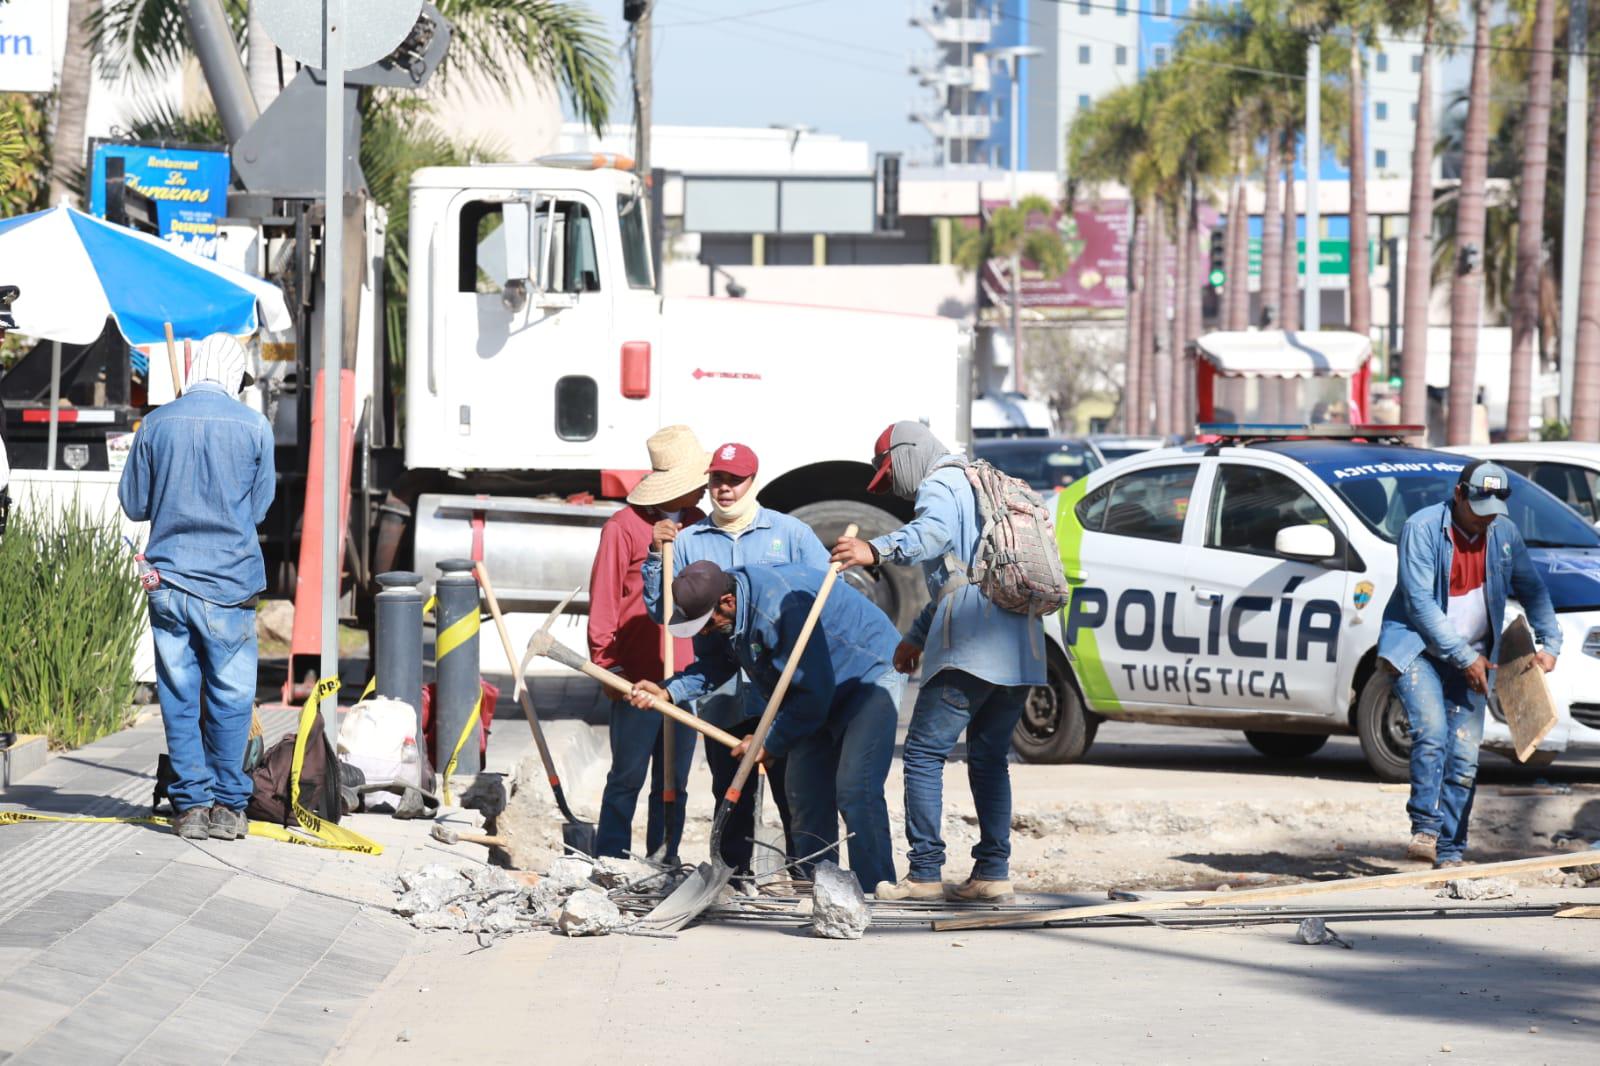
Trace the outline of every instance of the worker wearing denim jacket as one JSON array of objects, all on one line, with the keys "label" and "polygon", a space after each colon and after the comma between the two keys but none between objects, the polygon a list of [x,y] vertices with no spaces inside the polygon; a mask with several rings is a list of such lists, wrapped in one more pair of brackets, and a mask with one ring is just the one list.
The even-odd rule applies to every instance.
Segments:
[{"label": "worker wearing denim jacket", "polygon": [[887,491],[914,502],[915,516],[906,526],[869,541],[840,537],[831,558],[845,565],[921,564],[931,599],[896,650],[895,668],[908,675],[921,664],[923,680],[904,745],[905,803],[910,870],[906,881],[876,886],[878,898],[939,898],[943,893],[942,785],[944,765],[965,730],[969,776],[980,829],[971,877],[951,892],[962,899],[996,899],[1009,895],[1011,792],[1007,758],[1013,733],[1032,686],[1046,683],[1045,645],[1040,618],[996,608],[967,577],[982,535],[976,497],[963,457],[952,453],[919,422],[892,424],[877,440],[870,492]]},{"label": "worker wearing denim jacket", "polygon": [[1407,856],[1442,868],[1463,864],[1486,707],[1509,595],[1516,595],[1542,647],[1537,659],[1545,671],[1552,670],[1563,639],[1549,595],[1504,504],[1511,491],[1509,476],[1496,464],[1480,461],[1464,467],[1450,501],[1422,509],[1407,519],[1398,541],[1398,584],[1385,609],[1377,652],[1398,674],[1393,686],[1407,713],[1412,738],[1409,811],[1412,833]]}]

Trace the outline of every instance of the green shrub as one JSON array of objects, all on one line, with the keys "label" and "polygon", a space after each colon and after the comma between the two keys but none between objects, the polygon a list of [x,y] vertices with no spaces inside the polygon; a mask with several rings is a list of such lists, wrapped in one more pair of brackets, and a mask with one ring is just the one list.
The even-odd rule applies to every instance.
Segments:
[{"label": "green shrub", "polygon": [[133,659],[145,616],[144,596],[137,581],[131,552],[115,519],[101,523],[74,505],[62,513],[42,513],[26,507],[14,508],[9,528],[0,542],[0,729],[47,735],[52,748],[75,748],[126,727],[135,690]]}]

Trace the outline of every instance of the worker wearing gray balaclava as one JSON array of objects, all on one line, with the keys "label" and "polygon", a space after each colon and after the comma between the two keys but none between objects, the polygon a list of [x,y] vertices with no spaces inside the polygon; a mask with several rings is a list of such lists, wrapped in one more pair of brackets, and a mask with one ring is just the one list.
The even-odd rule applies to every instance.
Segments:
[{"label": "worker wearing gray balaclava", "polygon": [[982,523],[965,456],[951,453],[925,425],[904,420],[888,427],[876,441],[870,490],[914,501],[915,516],[907,525],[869,541],[841,536],[830,557],[842,566],[921,563],[930,599],[894,652],[894,668],[908,675],[921,668],[922,683],[903,748],[908,877],[876,886],[878,899],[937,899],[947,894],[941,873],[944,862],[942,787],[944,766],[956,742],[966,733],[969,775],[980,830],[971,876],[962,884],[948,886],[948,894],[962,900],[997,900],[1012,894],[1009,876],[1011,793],[1007,759],[1011,738],[1031,687],[1046,683],[1041,619],[994,607],[967,577],[981,543]]}]

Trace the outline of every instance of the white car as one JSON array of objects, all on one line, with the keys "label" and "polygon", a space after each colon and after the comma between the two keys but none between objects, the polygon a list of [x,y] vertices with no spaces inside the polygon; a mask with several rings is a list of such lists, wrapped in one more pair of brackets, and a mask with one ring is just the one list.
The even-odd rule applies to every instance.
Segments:
[{"label": "white car", "polygon": [[[1375,656],[1382,614],[1396,581],[1395,541],[1408,515],[1449,497],[1464,459],[1460,456],[1387,444],[1303,439],[1184,446],[1146,453],[1095,471],[1063,490],[1057,500],[1057,533],[1072,597],[1048,632],[1050,685],[1036,688],[1013,738],[1019,755],[1033,761],[1069,761],[1083,756],[1103,718],[1239,730],[1265,756],[1289,758],[1312,755],[1331,734],[1357,734],[1372,768],[1385,780],[1407,780],[1410,742],[1404,715]],[[1552,595],[1565,645],[1549,681],[1562,715],[1533,758],[1546,762],[1564,749],[1600,747],[1600,534],[1547,493],[1516,474],[1508,506]],[[1490,716],[1484,746],[1510,752],[1507,726]]]},{"label": "white car", "polygon": [[1444,450],[1477,458],[1490,459],[1528,478],[1560,499],[1590,523],[1600,525],[1600,443],[1572,441],[1547,441],[1543,442],[1509,442],[1485,445],[1452,447]]}]

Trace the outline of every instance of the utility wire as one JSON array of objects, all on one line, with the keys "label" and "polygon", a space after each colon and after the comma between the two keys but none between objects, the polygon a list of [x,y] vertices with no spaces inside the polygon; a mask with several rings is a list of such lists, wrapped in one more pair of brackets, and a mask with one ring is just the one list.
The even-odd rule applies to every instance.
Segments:
[{"label": "utility wire", "polygon": [[[654,28],[678,28],[752,19],[765,15],[824,3],[830,0],[796,0],[789,3],[756,10],[726,14],[714,14],[710,12],[698,12],[707,16],[696,20],[662,23]],[[686,6],[685,10],[695,10]]]}]

